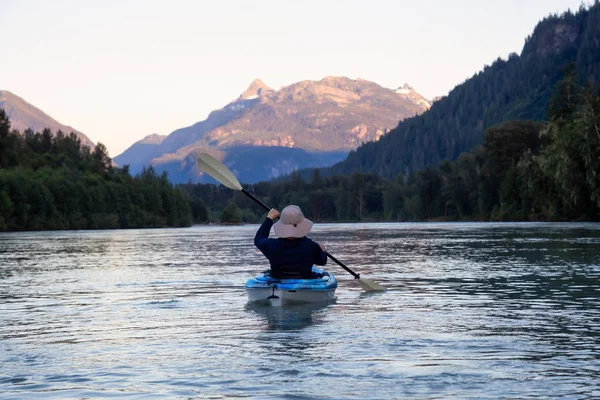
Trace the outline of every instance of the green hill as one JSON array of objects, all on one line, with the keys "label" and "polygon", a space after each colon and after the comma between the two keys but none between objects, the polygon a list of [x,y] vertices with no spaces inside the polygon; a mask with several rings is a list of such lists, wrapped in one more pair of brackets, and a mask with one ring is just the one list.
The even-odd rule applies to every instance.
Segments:
[{"label": "green hill", "polygon": [[350,153],[347,159],[322,172],[326,175],[337,173],[349,175],[356,171],[393,177],[400,173],[420,170],[429,165],[438,165],[444,160],[454,160],[462,153],[473,149],[483,143],[484,133],[487,128],[509,120],[532,120],[537,121],[545,119],[550,96],[555,85],[562,78],[564,66],[571,63],[575,65],[576,71],[582,82],[597,82],[600,78],[600,4],[597,0],[594,5],[581,9],[576,13],[567,12],[562,15],[553,15],[541,21],[527,39],[520,55],[512,54],[505,60],[499,59],[456,87],[445,97],[437,101],[426,113],[405,120],[378,141],[366,143]]}]

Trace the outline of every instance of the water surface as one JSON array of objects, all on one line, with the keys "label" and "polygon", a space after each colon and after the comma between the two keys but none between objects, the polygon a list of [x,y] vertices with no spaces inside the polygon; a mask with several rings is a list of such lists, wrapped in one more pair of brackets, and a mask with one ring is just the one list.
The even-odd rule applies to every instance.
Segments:
[{"label": "water surface", "polygon": [[228,398],[232,397],[356,399],[421,398],[547,398],[600,399],[600,226],[592,224],[359,224],[315,225],[313,239],[324,243],[330,252],[357,272],[390,288],[384,294],[365,294],[349,274],[333,263],[328,268],[339,280],[336,303],[314,307],[273,308],[248,306],[242,287],[246,280],[267,267],[262,255],[251,245],[256,226],[225,227],[205,226],[184,229],[85,231],[0,234],[0,398]]}]

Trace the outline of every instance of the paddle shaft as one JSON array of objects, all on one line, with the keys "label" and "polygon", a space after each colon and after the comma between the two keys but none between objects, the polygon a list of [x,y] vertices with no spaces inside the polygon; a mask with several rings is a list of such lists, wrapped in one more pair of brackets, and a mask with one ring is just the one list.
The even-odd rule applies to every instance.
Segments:
[{"label": "paddle shaft", "polygon": [[[336,258],[326,251],[325,250],[326,255],[344,269],[352,275],[353,275],[355,279],[360,279],[360,275],[356,273],[349,268]],[[266,211],[268,211],[271,209],[269,207],[245,189],[241,188],[241,192],[259,205]]]},{"label": "paddle shaft", "polygon": [[258,199],[244,188],[242,188],[241,191],[244,194],[255,202],[268,212],[270,209],[268,206]]}]

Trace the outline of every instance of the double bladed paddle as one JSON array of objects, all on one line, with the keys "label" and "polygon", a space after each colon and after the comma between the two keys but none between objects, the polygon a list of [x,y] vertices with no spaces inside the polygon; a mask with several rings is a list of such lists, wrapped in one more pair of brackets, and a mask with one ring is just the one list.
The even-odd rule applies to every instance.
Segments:
[{"label": "double bladed paddle", "polygon": [[[240,191],[267,211],[271,209],[270,208],[242,187],[239,181],[229,169],[218,160],[206,153],[201,153],[198,157],[198,164],[201,169],[223,185],[233,190]],[[360,275],[354,272],[340,261],[326,251],[327,256],[336,263],[352,275],[358,280],[365,291],[375,292],[387,290],[383,286],[370,279],[361,278]]]}]

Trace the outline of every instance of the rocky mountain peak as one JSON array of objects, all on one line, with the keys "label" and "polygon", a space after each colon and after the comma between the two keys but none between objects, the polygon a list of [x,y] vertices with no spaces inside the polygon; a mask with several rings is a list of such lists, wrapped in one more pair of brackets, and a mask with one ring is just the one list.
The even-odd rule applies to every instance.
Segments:
[{"label": "rocky mountain peak", "polygon": [[404,83],[404,85],[399,87],[396,89],[396,93],[403,94],[408,94],[412,92],[414,92],[414,90],[408,83]]},{"label": "rocky mountain peak", "polygon": [[4,97],[8,98],[10,96],[14,96],[11,92],[4,90],[0,90],[0,98],[6,98]]},{"label": "rocky mountain peak", "polygon": [[352,81],[352,80],[346,77],[342,76],[328,76],[321,79],[320,83],[332,84]]},{"label": "rocky mountain peak", "polygon": [[142,139],[139,143],[148,144],[159,144],[169,135],[162,135],[154,133],[149,135],[148,135]]},{"label": "rocky mountain peak", "polygon": [[[160,170],[168,170],[171,179],[178,182],[197,181],[203,179],[193,165],[195,160],[191,153],[203,151],[215,151],[231,155],[231,160],[239,163],[237,172],[244,176],[244,170],[253,171],[251,180],[266,179],[294,169],[317,165],[312,161],[301,164],[289,162],[292,154],[304,154],[310,157],[326,157],[328,161],[320,166],[330,165],[365,142],[376,141],[387,131],[398,125],[398,121],[421,113],[427,109],[423,105],[376,83],[364,80],[355,80],[345,77],[329,76],[317,81],[305,80],[274,90],[257,78],[240,97],[223,108],[211,112],[207,118],[192,125],[176,130],[158,144],[151,146],[147,143],[137,143],[114,159],[120,165],[131,165],[131,173],[137,173],[146,165],[153,165]],[[279,160],[270,167],[261,167],[271,158]],[[145,138],[145,142],[162,140],[160,136]]]},{"label": "rocky mountain peak", "polygon": [[404,84],[396,89],[395,93],[399,94],[401,97],[405,98],[422,107],[426,110],[431,107],[432,102],[427,99],[417,92],[408,83],[404,83]]},{"label": "rocky mountain peak", "polygon": [[[546,18],[537,24],[532,34],[526,38],[524,47],[520,55],[525,57],[532,56],[539,56],[543,57],[557,55],[568,49],[573,49],[577,48],[582,30],[581,19],[579,16],[583,13],[588,13],[588,11],[582,11],[576,15],[567,10],[562,16],[552,15]],[[588,15],[597,15],[597,11]],[[583,39],[584,42],[592,39]]]},{"label": "rocky mountain peak", "polygon": [[274,91],[273,89],[264,83],[264,82],[257,78],[250,85],[241,95],[239,99],[244,100],[256,98],[265,94],[265,93]]}]

